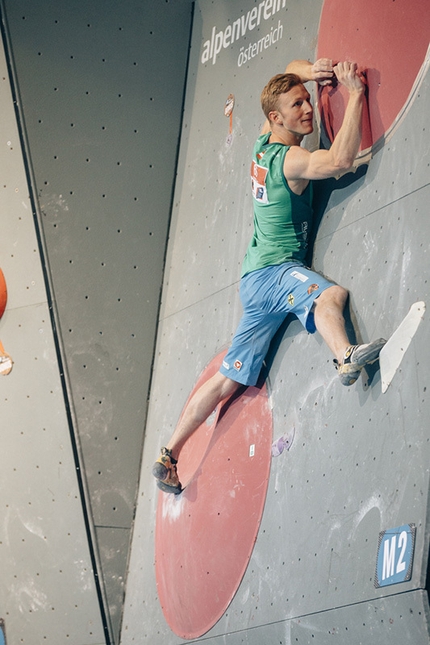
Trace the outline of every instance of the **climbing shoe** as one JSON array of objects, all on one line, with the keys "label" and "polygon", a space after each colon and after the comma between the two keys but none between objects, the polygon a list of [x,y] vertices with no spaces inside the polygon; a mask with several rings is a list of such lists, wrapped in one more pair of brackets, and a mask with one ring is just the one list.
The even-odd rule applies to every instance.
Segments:
[{"label": "climbing shoe", "polygon": [[171,451],[164,447],[162,447],[160,456],[155,463],[152,470],[152,474],[157,480],[157,487],[164,492],[176,494],[176,495],[182,492],[182,487],[177,474],[177,461],[172,456]]},{"label": "climbing shoe", "polygon": [[381,350],[387,341],[382,338],[367,344],[348,346],[345,352],[341,364],[334,358],[334,363],[338,372],[338,374],[342,384],[348,386],[356,382],[360,375],[361,371],[365,365],[374,363],[378,358]]}]

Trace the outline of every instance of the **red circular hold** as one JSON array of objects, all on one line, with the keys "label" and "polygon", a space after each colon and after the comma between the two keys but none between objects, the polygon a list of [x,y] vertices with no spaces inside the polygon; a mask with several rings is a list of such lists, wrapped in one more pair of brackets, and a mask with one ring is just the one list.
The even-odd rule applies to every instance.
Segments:
[{"label": "red circular hold", "polygon": [[7,299],[7,288],[6,283],[3,272],[0,268],[0,318],[2,317],[6,307]]},{"label": "red circular hold", "polygon": [[[331,58],[333,62],[347,60],[357,62],[360,71],[365,71],[368,88],[368,107],[363,114],[363,128],[362,151],[383,143],[405,112],[421,79],[429,46],[430,26],[429,0],[356,0],[352,3],[344,0],[324,0],[320,22],[317,51],[317,58]],[[342,86],[320,88],[319,107],[323,128],[332,142],[342,123],[348,93]]]},{"label": "red circular hold", "polygon": [[[185,639],[197,638],[207,632],[222,616],[236,593],[250,559],[260,524],[266,497],[271,462],[272,420],[266,386],[260,388],[250,387],[238,396],[222,404],[207,422],[201,425],[183,448],[178,465],[178,472],[186,489],[179,495],[159,493],[156,521],[156,576],[158,593],[165,619],[174,633]],[[193,392],[218,370],[224,353],[215,358],[203,372]]]}]

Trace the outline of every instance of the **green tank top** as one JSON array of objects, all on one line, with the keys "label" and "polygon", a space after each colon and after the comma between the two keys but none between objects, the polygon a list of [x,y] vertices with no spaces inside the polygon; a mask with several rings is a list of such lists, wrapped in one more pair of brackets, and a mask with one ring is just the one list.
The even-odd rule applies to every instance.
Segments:
[{"label": "green tank top", "polygon": [[306,255],[313,214],[312,207],[312,181],[301,195],[294,194],[289,187],[283,172],[284,157],[290,147],[280,143],[267,144],[270,132],[259,137],[254,147],[251,174],[254,211],[254,232],[243,261],[241,277],[260,268],[292,261],[303,262]]}]

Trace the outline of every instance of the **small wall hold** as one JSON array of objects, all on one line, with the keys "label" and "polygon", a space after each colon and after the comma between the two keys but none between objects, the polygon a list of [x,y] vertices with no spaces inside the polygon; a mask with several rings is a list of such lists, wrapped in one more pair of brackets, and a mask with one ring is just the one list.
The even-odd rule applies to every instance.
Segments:
[{"label": "small wall hold", "polygon": [[2,270],[0,268],[0,318],[1,318],[5,310],[7,301],[7,288],[5,278]]},{"label": "small wall hold", "polygon": [[233,118],[233,111],[235,102],[235,98],[233,94],[229,94],[226,100],[224,110],[225,117],[229,117],[229,133],[226,142],[231,145],[232,140]]},{"label": "small wall hold", "polygon": [[289,450],[293,442],[295,434],[295,428],[293,427],[292,429],[273,442],[271,450],[272,457],[279,456],[285,450]]},{"label": "small wall hold", "polygon": [[13,362],[12,358],[4,349],[2,342],[0,340],[0,375],[7,376],[12,370],[13,366]]},{"label": "small wall hold", "polygon": [[[11,372],[13,365],[13,361],[11,357],[4,349],[2,342],[0,340],[0,375],[7,375]],[[7,299],[7,288],[5,279],[2,271],[0,268],[0,318],[2,317],[6,307]]]}]

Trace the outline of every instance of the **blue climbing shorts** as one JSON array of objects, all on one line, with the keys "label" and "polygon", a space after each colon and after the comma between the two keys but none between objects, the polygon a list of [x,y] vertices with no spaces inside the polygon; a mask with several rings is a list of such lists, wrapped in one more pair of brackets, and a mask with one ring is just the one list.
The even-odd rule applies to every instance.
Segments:
[{"label": "blue climbing shorts", "polygon": [[250,386],[257,383],[263,362],[268,351],[271,340],[288,314],[295,314],[306,330],[313,334],[316,330],[312,307],[316,298],[333,284],[317,273],[297,263],[285,263],[281,265],[271,266],[251,272],[243,277],[240,284],[240,295],[243,308],[243,315],[221,367],[220,372],[229,378],[244,385]]}]

